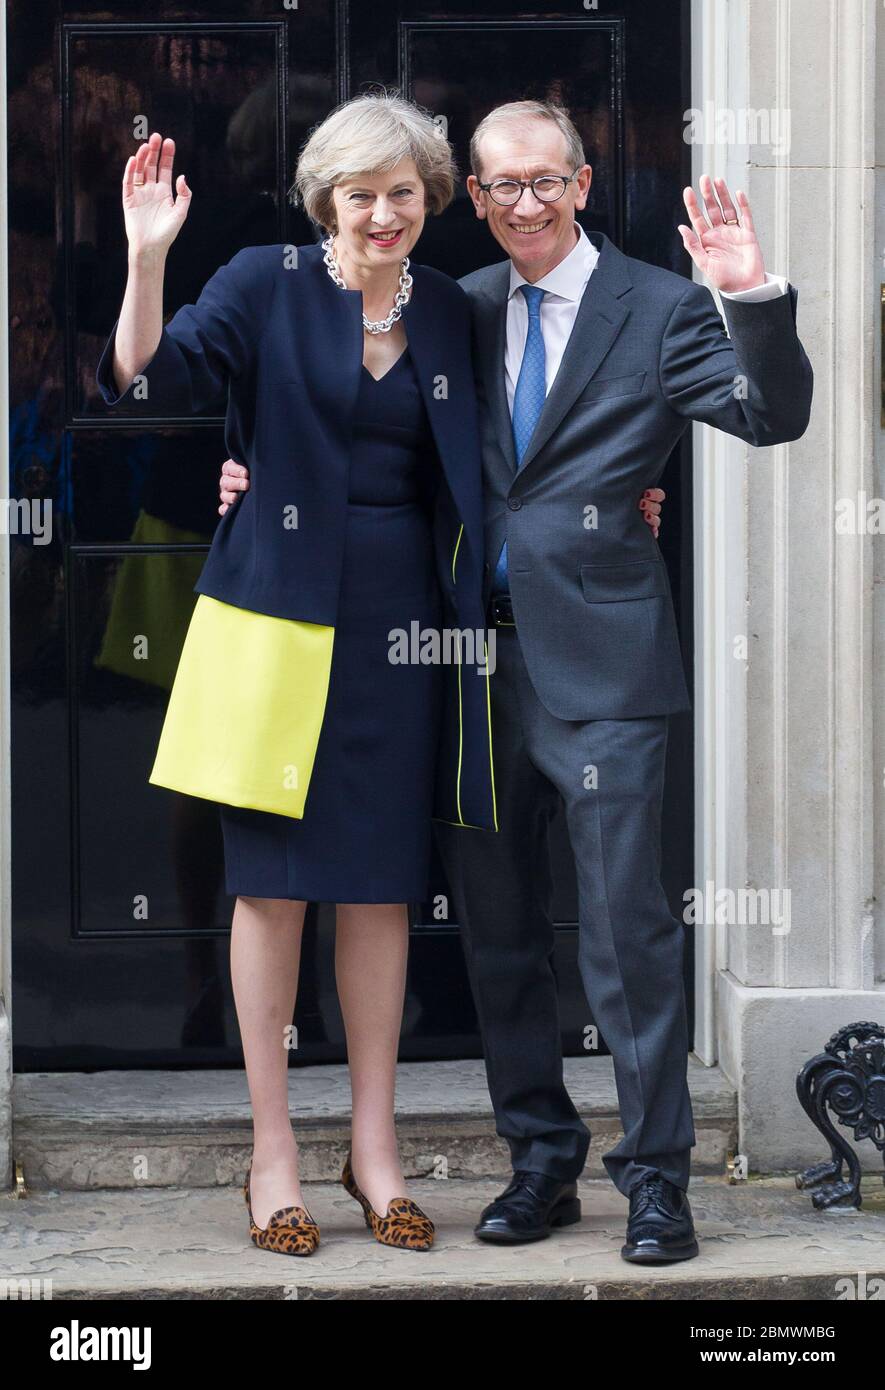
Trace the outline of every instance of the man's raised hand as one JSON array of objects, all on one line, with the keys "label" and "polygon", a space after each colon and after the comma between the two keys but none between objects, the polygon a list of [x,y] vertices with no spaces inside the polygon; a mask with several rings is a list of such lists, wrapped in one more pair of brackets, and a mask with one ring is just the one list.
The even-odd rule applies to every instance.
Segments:
[{"label": "man's raised hand", "polygon": [[757,287],[765,283],[765,273],[762,255],[756,236],[752,215],[746,195],[739,189],[736,194],[736,208],[724,179],[711,180],[708,175],[702,175],[699,182],[705,210],[700,209],[693,187],[684,188],[683,197],[692,226],[678,225],[685,248],[697,266],[716,289],[729,293]]}]

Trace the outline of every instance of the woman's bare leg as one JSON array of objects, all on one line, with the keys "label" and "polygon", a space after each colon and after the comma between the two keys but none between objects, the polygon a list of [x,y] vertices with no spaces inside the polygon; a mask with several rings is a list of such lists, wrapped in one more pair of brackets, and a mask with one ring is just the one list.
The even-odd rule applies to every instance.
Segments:
[{"label": "woman's bare leg", "polygon": [[405,904],[340,904],[337,908],[336,945],[336,973],[338,993],[345,1025],[352,1094],[352,1165],[356,1181],[377,1213],[384,1216],[391,1198],[406,1194],[395,1130],[395,1077],[405,989],[408,938],[408,918]]},{"label": "woman's bare leg", "polygon": [[271,1214],[283,1206],[304,1205],[298,1174],[298,1150],[288,1111],[288,1063],[291,1044],[289,1035],[296,999],[305,903],[296,900],[238,897],[233,915],[231,937],[231,978],[242,1042],[253,1115],[254,1139],[251,1184],[252,1214],[257,1225],[265,1227]]}]

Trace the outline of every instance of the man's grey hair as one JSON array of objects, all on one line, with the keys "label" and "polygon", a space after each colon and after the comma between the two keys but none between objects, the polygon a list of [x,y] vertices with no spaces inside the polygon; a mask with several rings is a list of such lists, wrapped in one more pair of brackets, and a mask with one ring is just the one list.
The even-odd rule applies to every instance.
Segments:
[{"label": "man's grey hair", "polygon": [[480,147],[482,139],[492,129],[502,125],[521,125],[528,119],[539,119],[551,121],[559,128],[565,139],[568,163],[572,172],[586,163],[584,150],[581,138],[565,107],[554,103],[531,100],[509,102],[495,108],[487,114],[475,129],[470,144],[470,163],[473,174],[478,178],[482,177],[481,170]]}]

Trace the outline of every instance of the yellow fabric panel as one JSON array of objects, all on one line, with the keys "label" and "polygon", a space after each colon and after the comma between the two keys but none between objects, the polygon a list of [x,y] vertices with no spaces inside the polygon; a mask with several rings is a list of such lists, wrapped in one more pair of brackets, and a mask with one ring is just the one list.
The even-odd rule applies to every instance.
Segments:
[{"label": "yellow fabric panel", "polygon": [[257,613],[199,594],[186,635],[149,781],[186,794],[302,819],[328,692],[334,628]]},{"label": "yellow fabric panel", "polygon": [[[131,554],[124,557],[117,569],[102,645],[95,659],[95,665],[132,679],[156,685],[170,691],[178,658],[193,609],[195,597],[193,587],[206,560],[204,553]],[[131,543],[177,544],[210,542],[211,536],[178,527],[141,509],[130,537]],[[148,659],[140,659],[135,650],[136,637],[147,638]]]}]

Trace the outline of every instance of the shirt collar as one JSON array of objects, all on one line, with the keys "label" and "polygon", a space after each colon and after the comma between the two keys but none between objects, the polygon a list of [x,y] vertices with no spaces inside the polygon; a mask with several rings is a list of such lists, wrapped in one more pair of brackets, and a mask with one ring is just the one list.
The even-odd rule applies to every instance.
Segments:
[{"label": "shirt collar", "polygon": [[[580,224],[576,223],[578,237],[574,247],[557,266],[535,284],[539,288],[560,298],[572,301],[580,301],[587,282],[599,258],[600,252],[587,236]],[[511,261],[508,299],[512,297],[521,284],[528,283]]]}]

